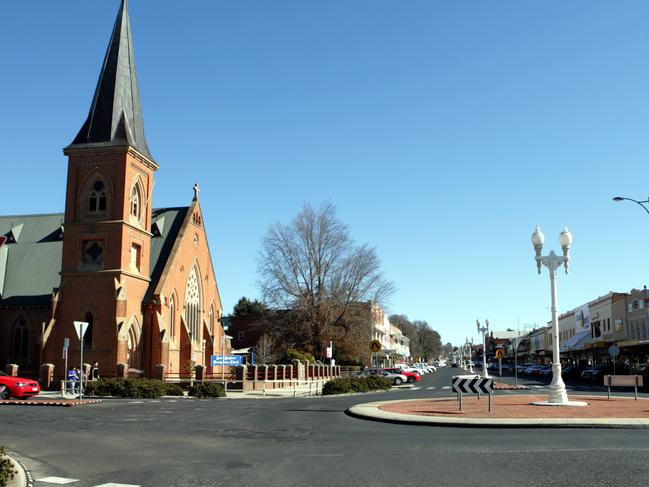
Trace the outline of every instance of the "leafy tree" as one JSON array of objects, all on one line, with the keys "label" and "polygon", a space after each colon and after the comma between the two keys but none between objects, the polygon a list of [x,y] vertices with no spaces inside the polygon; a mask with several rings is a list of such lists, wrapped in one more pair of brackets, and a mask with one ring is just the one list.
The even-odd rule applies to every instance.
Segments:
[{"label": "leafy tree", "polygon": [[259,316],[264,314],[268,311],[268,307],[262,302],[256,299],[255,300],[251,300],[244,296],[236,303],[233,309],[233,317],[240,318],[246,316],[255,315]]}]

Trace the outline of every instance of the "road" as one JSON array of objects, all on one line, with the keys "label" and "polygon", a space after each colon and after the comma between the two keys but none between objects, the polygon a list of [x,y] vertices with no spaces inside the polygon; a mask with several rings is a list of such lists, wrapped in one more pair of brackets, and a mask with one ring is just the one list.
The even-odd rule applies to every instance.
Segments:
[{"label": "road", "polygon": [[[368,401],[408,398],[437,397],[449,394],[450,377],[458,373],[458,369],[443,369],[419,382],[414,389],[341,397],[217,400],[108,400],[98,405],[74,408],[22,407],[0,407],[0,443],[19,455],[37,479],[56,477],[77,480],[66,485],[78,487],[105,485],[174,486],[343,486],[433,485],[438,486],[573,486],[645,485],[649,474],[649,432],[640,430],[489,429],[445,428],[389,424],[355,419],[343,414],[350,405]],[[36,486],[56,485],[37,481]]]}]

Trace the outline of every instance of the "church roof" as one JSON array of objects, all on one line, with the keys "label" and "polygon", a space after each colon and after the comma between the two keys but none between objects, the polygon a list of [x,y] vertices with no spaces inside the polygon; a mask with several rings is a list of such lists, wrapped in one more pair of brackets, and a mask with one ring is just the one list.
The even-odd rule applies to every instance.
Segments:
[{"label": "church roof", "polygon": [[129,145],[148,158],[152,159],[145,138],[130,26],[127,0],[122,0],[103,64],[95,92],[87,119],[70,147],[88,144],[103,146],[120,146]]},{"label": "church roof", "polygon": [[[6,236],[10,239],[0,247],[0,306],[37,306],[50,304],[53,290],[59,287],[63,245],[63,224],[64,214],[58,214],[0,216],[0,235]],[[155,230],[150,249],[150,290],[155,288],[189,208],[184,207],[152,209],[152,226]]]}]

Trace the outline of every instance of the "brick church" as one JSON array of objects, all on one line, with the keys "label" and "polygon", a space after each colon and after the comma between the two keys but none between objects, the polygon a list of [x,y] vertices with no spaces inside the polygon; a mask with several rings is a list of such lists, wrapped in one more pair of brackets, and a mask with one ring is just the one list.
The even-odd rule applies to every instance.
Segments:
[{"label": "brick church", "polygon": [[158,167],[148,148],[144,130],[132,43],[127,0],[122,0],[87,119],[71,144],[63,149],[68,161],[66,201],[64,214],[0,216],[0,235],[7,239],[0,247],[0,365],[18,364],[19,375],[37,376],[43,364],[54,364],[54,378],[62,378],[64,373],[62,354],[65,338],[69,339],[70,365],[79,365],[80,343],[72,323],[79,320],[89,324],[84,337],[84,363],[98,362],[102,376],[124,375],[163,378],[185,373],[188,363],[207,364],[211,354],[220,354],[223,331],[221,324],[222,307],[206,234],[197,185],[190,206],[153,209],[153,179]]}]

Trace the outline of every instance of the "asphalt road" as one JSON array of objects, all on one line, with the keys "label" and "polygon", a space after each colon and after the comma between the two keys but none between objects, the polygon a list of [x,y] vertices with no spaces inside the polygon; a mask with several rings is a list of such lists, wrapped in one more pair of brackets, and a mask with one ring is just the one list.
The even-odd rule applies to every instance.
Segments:
[{"label": "asphalt road", "polygon": [[[355,419],[343,414],[350,405],[369,401],[449,395],[450,376],[457,374],[459,369],[443,369],[416,384],[415,389],[341,397],[217,400],[108,400],[98,405],[76,408],[0,407],[0,443],[19,455],[37,479],[53,476],[74,479],[72,487],[95,486],[109,483],[148,486],[328,486],[511,486],[575,486],[646,485],[649,474],[649,432],[643,430],[481,429],[397,425]],[[55,485],[36,481],[37,486]]]}]

